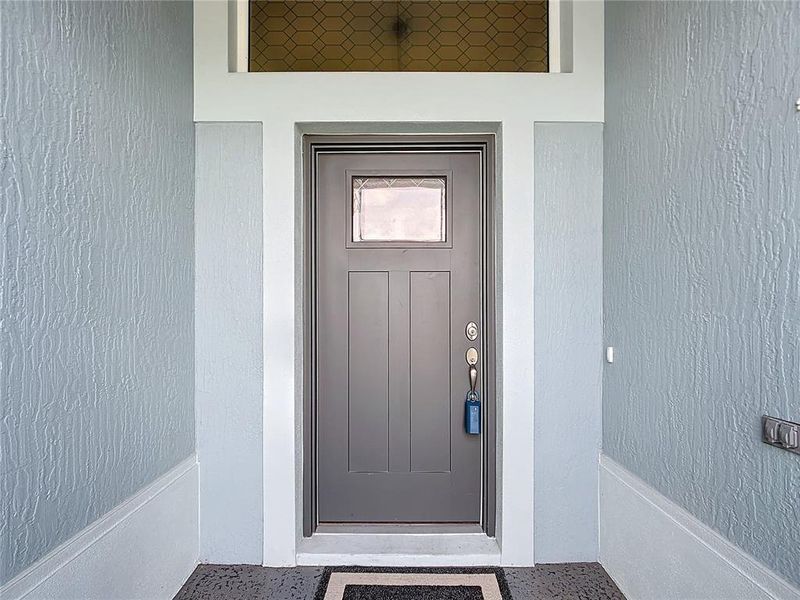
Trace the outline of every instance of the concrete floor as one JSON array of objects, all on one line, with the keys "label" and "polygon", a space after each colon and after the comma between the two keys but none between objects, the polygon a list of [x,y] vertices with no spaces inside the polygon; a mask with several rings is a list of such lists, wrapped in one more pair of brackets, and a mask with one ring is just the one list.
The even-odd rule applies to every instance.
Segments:
[{"label": "concrete floor", "polygon": [[[176,596],[174,600],[301,600],[312,599],[323,570],[321,567],[271,568],[249,565],[199,565]],[[626,600],[600,565],[595,563],[572,563],[568,564],[540,565],[534,568],[505,568],[505,574],[514,600]]]}]

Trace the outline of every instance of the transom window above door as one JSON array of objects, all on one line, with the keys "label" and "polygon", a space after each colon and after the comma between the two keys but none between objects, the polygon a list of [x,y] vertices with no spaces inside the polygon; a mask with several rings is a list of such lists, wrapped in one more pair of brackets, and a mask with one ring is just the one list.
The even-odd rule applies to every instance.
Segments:
[{"label": "transom window above door", "polygon": [[409,71],[544,72],[548,71],[548,0],[251,0],[249,6],[249,71]]}]

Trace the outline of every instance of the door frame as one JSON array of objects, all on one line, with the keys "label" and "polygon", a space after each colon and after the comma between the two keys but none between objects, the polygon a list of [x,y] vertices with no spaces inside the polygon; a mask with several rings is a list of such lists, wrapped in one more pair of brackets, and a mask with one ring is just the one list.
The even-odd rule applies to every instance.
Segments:
[{"label": "door frame", "polygon": [[[304,134],[302,138],[303,201],[303,363],[302,419],[303,429],[302,494],[302,537],[311,537],[317,529],[316,356],[316,313],[315,308],[316,286],[316,172],[318,157],[322,153],[383,152],[408,153],[424,151],[477,153],[480,157],[481,171],[480,249],[481,323],[481,355],[485,357],[485,366],[481,450],[481,506],[480,527],[488,537],[495,537],[497,505],[497,364],[496,275],[495,134],[412,135],[378,135],[374,134],[346,135]],[[442,526],[433,524],[428,531],[442,531]],[[425,525],[413,525],[415,531],[426,531]]]}]

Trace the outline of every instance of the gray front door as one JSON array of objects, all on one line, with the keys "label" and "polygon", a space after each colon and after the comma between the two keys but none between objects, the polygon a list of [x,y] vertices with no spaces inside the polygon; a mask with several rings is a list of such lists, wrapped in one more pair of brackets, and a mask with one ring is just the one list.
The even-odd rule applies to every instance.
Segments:
[{"label": "gray front door", "polygon": [[[471,346],[480,351],[484,333],[481,318],[481,209],[482,191],[481,154],[453,150],[400,152],[375,150],[366,152],[342,151],[318,154],[314,170],[316,362],[317,514],[318,522],[478,523],[481,519],[482,436],[465,433],[464,400],[470,384],[465,354]],[[471,322],[478,324],[477,339],[469,340],[464,328]],[[483,356],[479,358],[478,392],[483,389]]]}]

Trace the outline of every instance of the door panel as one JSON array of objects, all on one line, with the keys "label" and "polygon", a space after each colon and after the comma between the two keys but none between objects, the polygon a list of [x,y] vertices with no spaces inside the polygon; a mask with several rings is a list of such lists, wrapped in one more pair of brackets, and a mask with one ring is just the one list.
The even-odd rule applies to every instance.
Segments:
[{"label": "door panel", "polygon": [[[464,430],[464,398],[469,386],[464,353],[469,346],[480,348],[481,339],[471,343],[463,333],[468,321],[481,322],[481,158],[478,152],[382,152],[319,153],[315,175],[315,245],[317,509],[318,522],[481,522],[481,436],[468,436]],[[419,222],[444,217],[445,221]]]},{"label": "door panel", "polygon": [[450,272],[435,272],[410,272],[410,296],[411,412],[411,472],[450,472],[451,375],[450,370]]},{"label": "door panel", "polygon": [[409,272],[400,270],[390,272],[390,308],[389,312],[391,344],[389,350],[390,355],[389,362],[391,366],[389,373],[390,405],[389,414],[389,446],[392,450],[389,456],[389,471],[394,472],[410,472],[411,447],[408,429],[411,416],[410,395],[410,379],[407,375],[410,368],[410,355],[407,349],[410,347],[410,332],[408,314],[410,305],[409,282]]},{"label": "door panel", "polygon": [[388,445],[389,411],[389,392],[388,388],[389,356],[389,297],[388,272],[349,272],[348,307],[348,412],[349,468],[350,472],[379,472],[388,471],[389,458]]}]

